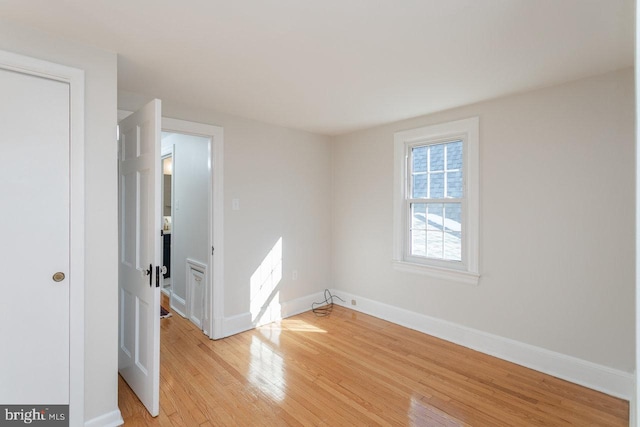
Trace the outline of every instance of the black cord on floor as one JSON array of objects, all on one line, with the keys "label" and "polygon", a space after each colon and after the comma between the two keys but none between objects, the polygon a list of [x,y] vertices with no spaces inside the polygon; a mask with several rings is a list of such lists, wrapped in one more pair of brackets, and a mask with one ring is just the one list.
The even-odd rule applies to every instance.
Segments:
[{"label": "black cord on floor", "polygon": [[325,300],[321,302],[312,302],[312,310],[315,315],[319,317],[326,316],[330,314],[333,308],[333,298],[336,298],[344,302],[346,301],[336,295],[332,295],[328,289],[325,289],[324,294]]}]

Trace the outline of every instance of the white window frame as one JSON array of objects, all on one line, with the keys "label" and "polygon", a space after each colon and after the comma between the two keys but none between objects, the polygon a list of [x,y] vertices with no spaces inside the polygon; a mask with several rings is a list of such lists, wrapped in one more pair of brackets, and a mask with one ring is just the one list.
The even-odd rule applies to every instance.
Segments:
[{"label": "white window frame", "polygon": [[[394,200],[393,267],[402,271],[423,274],[436,278],[477,285],[479,280],[479,149],[479,117],[464,119],[394,133]],[[451,261],[411,256],[409,227],[410,223],[409,192],[410,167],[409,162],[411,149],[416,146],[454,141],[463,140],[463,184],[464,192],[462,202],[462,261]]]}]

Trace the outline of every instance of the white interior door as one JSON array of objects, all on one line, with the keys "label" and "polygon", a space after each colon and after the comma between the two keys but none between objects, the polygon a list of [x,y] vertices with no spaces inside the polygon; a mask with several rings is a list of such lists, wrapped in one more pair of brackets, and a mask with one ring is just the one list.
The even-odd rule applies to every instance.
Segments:
[{"label": "white interior door", "polygon": [[160,315],[160,294],[161,236],[160,169],[161,105],[159,100],[154,100],[135,113],[120,122],[119,190],[120,194],[119,219],[120,246],[119,263],[119,372],[153,416],[157,416],[159,412]]},{"label": "white interior door", "polygon": [[69,220],[70,86],[66,83],[0,68],[0,92],[3,100],[0,104],[0,146],[5,160],[0,169],[0,222],[3,226],[0,256],[3,265],[2,296],[0,300],[0,403],[5,404],[69,404],[69,295],[69,264]]}]

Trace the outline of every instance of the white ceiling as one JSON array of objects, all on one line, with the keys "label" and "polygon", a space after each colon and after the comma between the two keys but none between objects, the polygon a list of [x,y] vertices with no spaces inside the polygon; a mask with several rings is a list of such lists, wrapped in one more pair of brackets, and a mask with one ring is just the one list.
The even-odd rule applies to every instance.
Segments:
[{"label": "white ceiling", "polygon": [[334,135],[504,95],[563,82],[633,65],[634,21],[634,0],[190,0],[0,0],[0,17],[119,53],[119,89],[322,134]]}]

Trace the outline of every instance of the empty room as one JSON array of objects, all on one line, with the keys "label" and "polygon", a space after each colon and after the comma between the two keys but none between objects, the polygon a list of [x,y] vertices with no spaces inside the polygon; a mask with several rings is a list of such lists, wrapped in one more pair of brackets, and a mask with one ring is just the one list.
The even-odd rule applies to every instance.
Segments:
[{"label": "empty room", "polygon": [[637,292],[636,5],[634,0],[556,0],[240,1],[8,0],[0,2],[0,143],[8,157],[0,180],[6,238],[2,255],[10,275],[4,285],[0,389],[0,425],[54,422],[70,426],[250,426],[373,425],[414,426],[637,425]]}]

